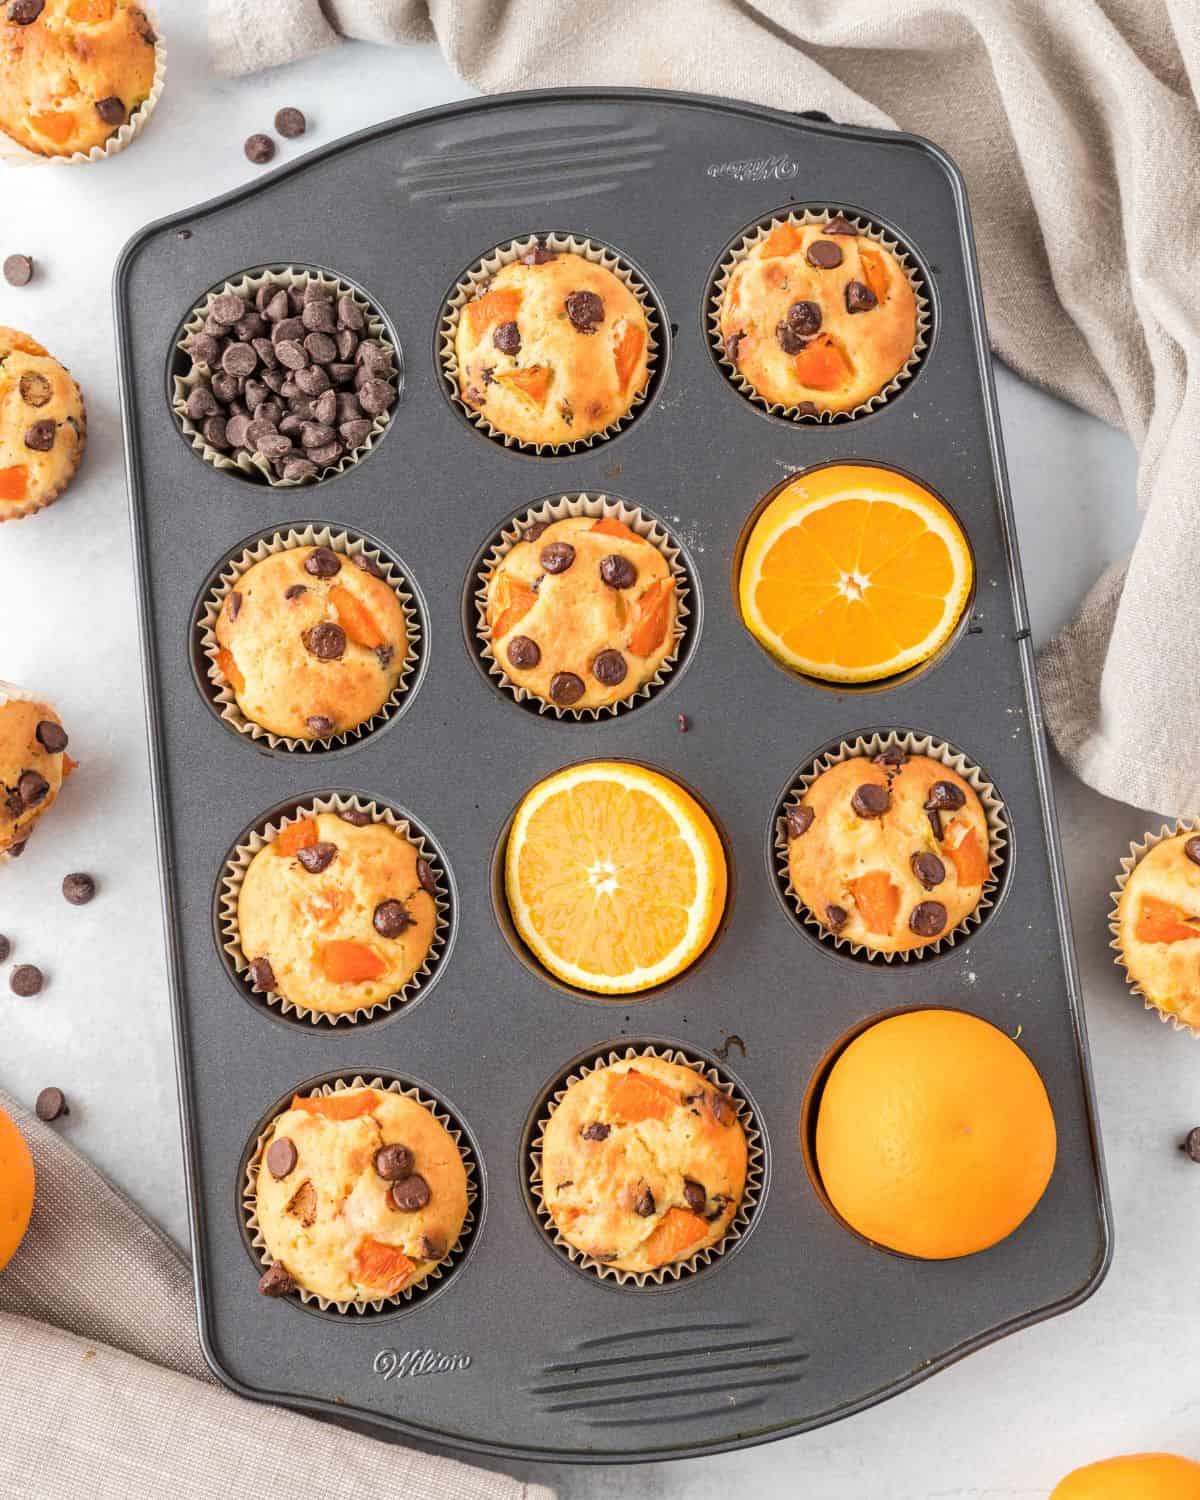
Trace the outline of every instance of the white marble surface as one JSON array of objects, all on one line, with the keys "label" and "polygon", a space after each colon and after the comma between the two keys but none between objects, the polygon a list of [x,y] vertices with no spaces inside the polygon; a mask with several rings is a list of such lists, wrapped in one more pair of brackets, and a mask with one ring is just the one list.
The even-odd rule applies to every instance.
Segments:
[{"label": "white marble surface", "polygon": [[[67,361],[88,393],[91,446],[81,478],[52,510],[0,531],[0,676],[38,688],[59,704],[83,767],[21,861],[0,872],[0,929],[14,940],[14,959],[42,964],[50,981],[39,1000],[18,1000],[0,986],[0,1083],[28,1102],[48,1082],[65,1088],[73,1105],[63,1131],[182,1243],[186,1225],[150,808],[109,299],[111,265],[122,244],[143,223],[253,177],[240,145],[284,104],[300,105],[312,119],[307,148],[374,121],[466,94],[431,48],[392,52],[355,46],[259,79],[228,83],[206,73],[201,5],[168,0],[159,9],[171,45],[170,84],[156,120],[134,150],[99,168],[5,173],[0,255],[22,250],[38,260],[38,280],[20,292],[0,283],[0,322],[26,328]],[[821,1432],[738,1455],[635,1469],[539,1469],[571,1497],[810,1495],[825,1500],[1034,1500],[1072,1464],[1112,1451],[1161,1446],[1200,1456],[1200,1358],[1195,1307],[1195,1248],[1200,1239],[1200,1172],[1173,1149],[1184,1128],[1200,1121],[1200,1050],[1131,1004],[1109,962],[1104,918],[1111,873],[1124,846],[1149,820],[1087,791],[1060,769],[1057,787],[1117,1226],[1116,1263],[1100,1292],[1079,1311],[1003,1341],[886,1405]],[[1000,395],[1035,636],[1040,639],[1066,619],[1100,568],[1127,549],[1134,533],[1132,452],[1123,438],[999,371]],[[92,906],[74,910],[58,894],[64,872],[92,870],[101,888]]]}]

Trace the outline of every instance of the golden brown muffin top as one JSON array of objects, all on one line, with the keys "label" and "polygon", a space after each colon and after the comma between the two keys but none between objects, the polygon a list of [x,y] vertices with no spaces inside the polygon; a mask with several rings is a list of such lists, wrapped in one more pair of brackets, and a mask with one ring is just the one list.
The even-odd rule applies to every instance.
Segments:
[{"label": "golden brown muffin top", "polygon": [[1149,849],[1133,868],[1118,901],[1117,920],[1120,953],[1130,978],[1155,1007],[1200,1031],[1200,835],[1185,830]]},{"label": "golden brown muffin top", "polygon": [[747,1173],[747,1145],[742,1126],[728,1097],[692,1068],[651,1057],[636,1057],[600,1067],[569,1087],[545,1127],[541,1168],[543,1199],[558,1231],[571,1246],[606,1265],[630,1272],[647,1272],[691,1256],[724,1238],[742,1200]]},{"label": "golden brown muffin top", "polygon": [[876,240],[857,234],[847,220],[835,219],[826,224],[780,223],[732,267],[721,303],[718,321],[723,349],[745,380],[767,401],[812,412],[852,410],[887,385],[903,367],[912,352],[917,336],[916,301],[911,282],[893,254]]},{"label": "golden brown muffin top", "polygon": [[15,329],[0,326],[0,521],[24,514],[54,500],[74,475],[84,446],[86,430],[82,400],[77,384],[65,369],[36,341]]},{"label": "golden brown muffin top", "polygon": [[0,128],[27,149],[44,156],[69,155],[103,145],[150,96],[155,71],[155,34],[144,11],[128,0],[8,0],[0,16]]},{"label": "golden brown muffin top", "polygon": [[674,648],[678,599],[671,569],[660,550],[617,519],[577,517],[531,527],[494,569],[488,580],[486,613],[495,660],[508,678],[544,702],[564,708],[590,709],[620,702],[651,679]]},{"label": "golden brown muffin top", "polygon": [[853,757],[822,772],[787,814],[788,868],[791,887],[815,918],[831,932],[879,953],[922,948],[949,933],[977,908],[989,873],[989,835],[985,811],[973,787],[957,771],[932,758],[890,750],[875,758]]},{"label": "golden brown muffin top", "polygon": [[569,445],[602,431],[627,413],[649,380],[648,327],[645,312],[635,293],[612,271],[576,253],[534,248],[517,261],[502,267],[474,299],[462,306],[455,337],[461,399],[500,432],[529,444]]},{"label": "golden brown muffin top", "polygon": [[45,703],[18,698],[0,701],[0,852],[22,846],[37,821],[56,799],[61,786],[73,765],[66,751],[68,737],[56,712]]}]

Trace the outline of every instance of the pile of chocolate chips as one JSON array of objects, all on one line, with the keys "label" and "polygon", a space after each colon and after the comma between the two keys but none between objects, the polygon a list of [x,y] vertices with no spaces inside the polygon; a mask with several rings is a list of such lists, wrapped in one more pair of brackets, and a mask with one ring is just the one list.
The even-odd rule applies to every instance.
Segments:
[{"label": "pile of chocolate chips", "polygon": [[366,443],[375,418],[388,412],[398,398],[391,346],[366,335],[366,314],[349,292],[335,298],[327,286],[314,280],[302,289],[268,281],[258,291],[252,303],[230,290],[213,298],[201,329],[189,336],[187,347],[201,380],[188,394],[184,410],[210,447],[222,453],[245,454],[267,461],[277,478],[294,484],[309,481]]}]

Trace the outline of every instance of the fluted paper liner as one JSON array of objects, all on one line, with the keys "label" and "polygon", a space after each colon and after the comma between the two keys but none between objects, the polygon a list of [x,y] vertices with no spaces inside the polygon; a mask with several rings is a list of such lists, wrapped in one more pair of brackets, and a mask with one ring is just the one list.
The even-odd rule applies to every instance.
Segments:
[{"label": "fluted paper liner", "polygon": [[[440,1101],[425,1094],[413,1085],[406,1086],[396,1079],[386,1083],[379,1075],[368,1080],[358,1073],[348,1080],[343,1078],[321,1086],[302,1097],[326,1096],[359,1088],[369,1088],[401,1094],[424,1106],[450,1134],[462,1156],[467,1178],[467,1211],[457,1239],[444,1256],[419,1282],[405,1287],[390,1297],[348,1302],[331,1301],[297,1285],[297,1294],[302,1303],[314,1303],[323,1311],[335,1310],[340,1314],[375,1312],[410,1302],[451,1272],[464,1255],[475,1226],[474,1206],[478,1200],[477,1164],[462,1132]],[[278,1116],[269,1121],[257,1138],[247,1165],[242,1194],[242,1208],[251,1244],[264,1272],[273,1264],[257,1219],[257,1175],[265,1147]]]},{"label": "fluted paper liner", "polygon": [[[578,1064],[551,1095],[549,1104],[540,1112],[524,1166],[535,1203],[538,1226],[551,1244],[576,1266],[623,1286],[664,1285],[668,1280],[675,1281],[706,1266],[719,1258],[745,1234],[762,1191],[764,1165],[761,1131],[752,1107],[714,1066],[677,1048],[629,1045],[623,1051],[611,1050]],[[627,1059],[652,1058],[688,1067],[727,1098],[735,1108],[747,1144],[747,1167],[745,1184],[739,1206],[722,1239],[687,1258],[647,1272],[629,1272],[601,1262],[574,1247],[559,1233],[542,1196],[541,1160],[546,1126],[570,1087],[593,1072]]]},{"label": "fluted paper liner", "polygon": [[[475,264],[458,283],[446,301],[439,326],[439,342],[442,371],[450,401],[481,431],[506,447],[540,455],[576,452],[612,437],[632,421],[647,398],[652,385],[659,347],[657,308],[638,272],[615,251],[601,243],[571,235],[553,233],[545,235],[529,235],[496,247]],[[456,344],[457,329],[463,306],[477,297],[486,284],[504,266],[516,262],[526,251],[538,245],[552,251],[574,253],[605,268],[619,278],[638,299],[647,322],[647,377],[644,387],[621,416],[597,433],[565,444],[533,443],[514,437],[493,426],[484,413],[470,406],[461,395]]]},{"label": "fluted paper liner", "polygon": [[[349,532],[310,524],[302,529],[277,532],[259,540],[226,564],[213,588],[204,596],[196,623],[207,664],[206,671],[211,697],[223,719],[240,733],[278,749],[310,751],[344,745],[376,730],[401,705],[422,652],[421,621],[404,577],[394,563],[376,547]],[[402,607],[406,622],[407,652],[396,687],[375,715],[357,726],[323,738],[310,740],[277,735],[243,715],[231,685],[225,680],[217,665],[218,643],[214,629],[224,601],[242,576],[255,564],[284,550],[320,545],[349,558],[364,555],[381,570],[384,580],[393,588]]]},{"label": "fluted paper liner", "polygon": [[[28,500],[18,508],[8,510],[0,516],[0,524],[29,516],[49,507],[65,492],[77,474],[87,446],[88,429],[86,404],[80,385],[72,379],[80,405],[80,415],[76,424],[78,439],[72,466],[53,491],[36,499]],[[71,371],[56,360],[69,377]],[[50,353],[49,358],[56,358]]]},{"label": "fluted paper liner", "polygon": [[[10,701],[32,703],[48,709],[61,719],[56,707],[42,695],[29,692],[16,684],[0,679],[0,710]],[[0,851],[0,867],[20,857],[20,853],[13,855],[11,846]],[[40,820],[40,814],[23,840],[19,841],[18,848],[22,853],[26,843]],[[61,796],[62,785],[58,792]]]},{"label": "fluted paper liner", "polygon": [[[256,269],[210,290],[188,317],[176,347],[190,366],[186,375],[173,374],[173,410],[184,436],[205,461],[220,470],[238,472],[248,478],[260,479],[273,488],[297,488],[318,483],[362,461],[391,421],[399,398],[403,372],[401,352],[375,307],[356,288],[317,269],[288,265]],[[236,456],[209,447],[201,431],[186,414],[186,401],[191,391],[214,373],[207,364],[193,360],[189,347],[190,337],[201,331],[215,298],[226,293],[236,293],[253,306],[257,291],[267,283],[286,285],[301,291],[313,281],[327,287],[334,299],[349,294],[365,316],[366,326],[363,336],[377,340],[391,352],[394,368],[387,378],[395,390],[397,399],[389,410],[371,419],[373,425],[364,443],[344,455],[336,464],[320,468],[316,476],[295,482],[280,478],[265,457],[239,449]],[[305,456],[302,449],[293,456]]]},{"label": "fluted paper liner", "polygon": [[1130,991],[1143,1000],[1144,1009],[1155,1012],[1162,1023],[1170,1023],[1175,1030],[1188,1033],[1195,1039],[1200,1039],[1200,1029],[1191,1025],[1175,1014],[1165,1011],[1151,1000],[1129,972],[1120,943],[1118,913],[1121,895],[1134,868],[1151,849],[1179,834],[1200,832],[1200,818],[1180,819],[1170,825],[1164,824],[1156,835],[1148,831],[1140,841],[1130,843],[1128,855],[1123,856],[1115,889],[1109,894],[1112,905],[1107,921],[1112,938],[1109,946],[1114,952],[1113,962],[1120,967]]},{"label": "fluted paper liner", "polygon": [[0,130],[0,160],[14,166],[67,165],[80,165],[107,159],[120,153],[142,132],[157,105],[165,84],[167,65],[167,49],[156,17],[149,7],[139,1],[139,7],[145,15],[155,35],[155,67],[150,93],[129,119],[100,146],[95,146],[85,153],[79,151],[65,155],[46,156],[30,150]]},{"label": "fluted paper liner", "polygon": [[354,795],[337,794],[307,799],[285,816],[256,826],[228,858],[221,877],[218,910],[224,952],[238,979],[250,986],[249,961],[241,946],[238,918],[238,900],[247,869],[256,854],[279,836],[285,826],[317,813],[366,812],[374,823],[383,822],[407,840],[428,864],[434,877],[435,924],[432,942],[423,963],[400,990],[382,1000],[352,1011],[334,1013],[314,1009],[290,1000],[275,991],[252,990],[285,1015],[316,1025],[324,1023],[332,1027],[345,1020],[350,1025],[379,1016],[411,1000],[435,969],[444,951],[451,922],[440,857],[421,833],[389,807]]},{"label": "fluted paper liner", "polygon": [[[932,309],[914,258],[902,243],[864,216],[839,210],[810,208],[761,219],[744,232],[723,259],[710,291],[707,324],[709,339],[723,373],[744,397],[766,411],[798,423],[825,424],[852,419],[882,406],[913,376],[928,346]],[[859,236],[871,239],[890,252],[908,278],[916,300],[916,338],[907,361],[885,386],[849,411],[802,413],[798,406],[787,406],[768,400],[746,379],[724,350],[720,327],[720,315],[728,279],[735,265],[776,228],[788,223],[799,227],[815,223],[826,223],[838,217],[851,224]]]},{"label": "fluted paper liner", "polygon": [[[688,630],[690,581],[679,546],[661,523],[624,501],[601,494],[574,493],[534,505],[505,524],[487,550],[475,581],[476,638],[479,652],[494,683],[520,703],[528,701],[536,705],[539,713],[581,721],[634,709],[660,689],[675,665]],[[674,645],[651,678],[625,697],[612,704],[582,709],[562,707],[537,696],[511,679],[493,651],[487,620],[488,578],[531,526],[584,516],[591,519],[615,518],[657,549],[665,559],[675,581],[676,609],[673,627]]]},{"label": "fluted paper liner", "polygon": [[[984,775],[980,768],[954,747],[930,735],[904,731],[891,731],[847,740],[816,758],[795,781],[783,800],[780,814],[775,821],[774,848],[777,877],[801,924],[828,945],[874,961],[914,962],[949,948],[980,924],[998,889],[1008,841],[1008,825],[1004,806],[993,784]],[[898,747],[908,755],[929,757],[956,771],[978,795],[987,821],[989,872],[976,907],[953,928],[922,947],[899,951],[879,951],[834,933],[816,918],[791,885],[788,864],[787,809],[796,806],[818,776],[839,762],[859,757],[871,759],[888,749]]]}]

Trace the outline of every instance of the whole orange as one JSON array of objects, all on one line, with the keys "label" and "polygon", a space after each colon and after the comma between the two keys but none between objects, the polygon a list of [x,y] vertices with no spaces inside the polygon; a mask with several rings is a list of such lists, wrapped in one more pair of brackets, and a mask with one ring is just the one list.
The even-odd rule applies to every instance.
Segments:
[{"label": "whole orange", "polygon": [[1069,1474],[1054,1489],[1049,1500],[1200,1500],[1200,1464],[1188,1459],[1163,1453],[1148,1453],[1120,1456],[1088,1465]]},{"label": "whole orange", "polygon": [[1005,1238],[1030,1214],[1044,1192],[1055,1163],[1057,1130],[1043,1082],[1025,1053],[993,1025],[957,1010],[925,1009],[892,1016],[872,1025],[847,1046],[832,1066],[820,1099],[816,1133],[817,1168],[832,1206],[850,1226],[875,1243],[921,1258],[944,1259],[978,1252]]},{"label": "whole orange", "polygon": [[6,1265],[17,1249],[28,1227],[34,1200],[35,1180],[33,1160],[27,1147],[15,1124],[5,1111],[0,1108],[0,1271]]}]

